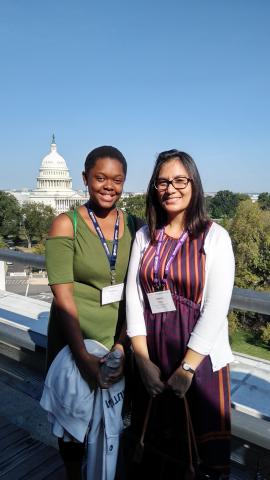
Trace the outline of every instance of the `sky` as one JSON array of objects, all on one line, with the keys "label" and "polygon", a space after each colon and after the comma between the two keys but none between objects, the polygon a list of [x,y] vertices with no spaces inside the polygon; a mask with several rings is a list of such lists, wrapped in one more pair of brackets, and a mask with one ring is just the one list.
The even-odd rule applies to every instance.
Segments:
[{"label": "sky", "polygon": [[270,0],[95,0],[0,0],[0,156],[1,166],[0,189],[31,188],[36,187],[36,179],[42,158],[49,152],[52,134],[55,134],[58,151],[65,159],[70,170],[74,188],[82,188],[81,174],[86,154],[98,145],[114,145],[122,151],[128,161],[128,172],[125,190],[140,192],[146,189],[157,154],[164,150],[175,148],[185,151],[193,156],[199,169],[206,193],[227,189],[236,192],[261,192],[270,190]]}]

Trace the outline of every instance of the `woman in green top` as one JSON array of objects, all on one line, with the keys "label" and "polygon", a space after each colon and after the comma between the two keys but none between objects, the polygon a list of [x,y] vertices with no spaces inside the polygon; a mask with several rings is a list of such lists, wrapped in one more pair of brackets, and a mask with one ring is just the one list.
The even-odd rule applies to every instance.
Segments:
[{"label": "woman in green top", "polygon": [[[61,348],[68,343],[81,374],[90,384],[106,388],[123,376],[123,363],[113,378],[106,378],[106,384],[102,381],[100,372],[101,360],[87,352],[84,343],[84,338],[90,338],[98,341],[110,349],[118,348],[122,350],[126,337],[126,331],[123,301],[119,301],[126,275],[132,238],[134,229],[132,219],[116,208],[116,204],[121,195],[126,175],[127,166],[125,158],[120,151],[113,147],[104,146],[92,150],[86,158],[83,179],[88,189],[90,197],[89,201],[74,211],[59,215],[52,224],[46,244],[46,259],[49,282],[54,296],[48,330],[48,365]],[[66,467],[68,478],[73,480],[81,478],[81,466],[85,447],[78,443],[59,441],[60,452]],[[109,288],[113,283],[115,288]]]}]

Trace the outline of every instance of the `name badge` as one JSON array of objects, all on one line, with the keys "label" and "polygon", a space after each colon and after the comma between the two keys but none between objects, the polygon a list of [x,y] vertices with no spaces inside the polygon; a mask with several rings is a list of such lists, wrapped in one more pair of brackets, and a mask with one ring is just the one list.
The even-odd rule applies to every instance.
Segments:
[{"label": "name badge", "polygon": [[149,293],[147,294],[151,310],[153,314],[160,313],[168,312],[171,311],[175,311],[176,309],[170,290],[162,290],[164,291],[160,291]]},{"label": "name badge", "polygon": [[120,283],[120,284],[111,285],[103,288],[102,291],[101,300],[101,304],[104,305],[116,302],[123,300],[124,288],[124,283]]}]

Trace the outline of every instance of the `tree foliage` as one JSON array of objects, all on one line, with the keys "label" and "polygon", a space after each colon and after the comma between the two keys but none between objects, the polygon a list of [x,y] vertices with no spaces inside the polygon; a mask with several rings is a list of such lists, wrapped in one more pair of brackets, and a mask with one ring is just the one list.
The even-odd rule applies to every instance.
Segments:
[{"label": "tree foliage", "polygon": [[6,243],[3,238],[1,234],[0,237],[0,248],[6,248],[7,247]]},{"label": "tree foliage", "polygon": [[258,203],[260,207],[262,210],[266,210],[270,211],[270,194],[266,192],[262,192],[264,193],[259,194],[258,199]]},{"label": "tree foliage", "polygon": [[32,249],[32,252],[38,255],[45,255],[45,243],[43,242],[39,242],[41,243],[37,243]]},{"label": "tree foliage", "polygon": [[267,345],[270,345],[270,324],[268,321],[266,324],[261,327],[261,338],[263,342]]},{"label": "tree foliage", "polygon": [[45,238],[55,215],[54,210],[49,206],[47,206],[41,203],[29,203],[31,202],[23,204],[21,211],[23,225],[23,229],[28,242],[29,249],[32,245],[32,243],[34,238],[40,242]]},{"label": "tree foliage", "polygon": [[127,213],[132,214],[142,219],[145,219],[145,205],[146,197],[145,193],[140,195],[131,195],[127,197],[121,199],[118,204],[120,208],[124,209]]},{"label": "tree foliage", "polygon": [[206,202],[207,210],[212,218],[221,219],[226,217],[231,218],[235,215],[236,209],[240,202],[249,199],[248,194],[234,193],[228,190],[224,190],[217,192],[215,196],[211,198],[207,197]]},{"label": "tree foliage", "polygon": [[262,211],[257,203],[252,203],[251,200],[245,200],[238,205],[236,212],[230,227],[230,232],[233,244],[236,262],[236,273],[235,282],[236,286],[244,288],[261,289],[270,289],[270,226],[270,213]]},{"label": "tree foliage", "polygon": [[19,231],[20,223],[20,206],[16,198],[12,195],[3,191],[0,191],[0,233],[5,239],[9,236],[17,236]]}]

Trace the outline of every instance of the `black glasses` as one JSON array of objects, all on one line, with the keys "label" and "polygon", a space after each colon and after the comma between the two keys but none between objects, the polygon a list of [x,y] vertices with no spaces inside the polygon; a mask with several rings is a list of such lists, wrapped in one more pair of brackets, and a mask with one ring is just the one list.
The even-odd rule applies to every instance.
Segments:
[{"label": "black glasses", "polygon": [[177,190],[181,190],[186,188],[189,183],[193,179],[184,176],[181,176],[177,177],[173,178],[175,179],[169,180],[161,178],[157,179],[154,183],[154,187],[160,192],[162,192],[168,189],[169,185],[171,185]]}]

